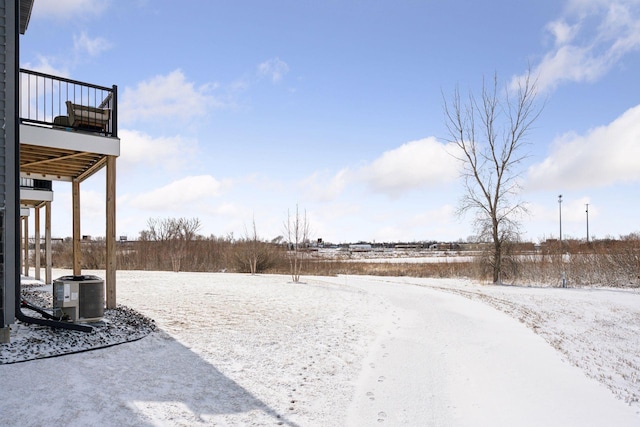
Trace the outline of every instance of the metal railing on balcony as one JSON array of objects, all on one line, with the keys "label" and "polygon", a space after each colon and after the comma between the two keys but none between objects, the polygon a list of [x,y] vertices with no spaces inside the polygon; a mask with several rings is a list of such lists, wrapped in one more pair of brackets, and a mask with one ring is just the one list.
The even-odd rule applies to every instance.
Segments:
[{"label": "metal railing on balcony", "polygon": [[62,129],[97,133],[107,136],[117,137],[117,85],[109,88],[28,70],[20,69],[20,120],[24,123]]},{"label": "metal railing on balcony", "polygon": [[36,179],[26,178],[20,177],[20,187],[23,188],[38,190],[43,191],[52,191],[52,181],[48,180],[42,180]]}]

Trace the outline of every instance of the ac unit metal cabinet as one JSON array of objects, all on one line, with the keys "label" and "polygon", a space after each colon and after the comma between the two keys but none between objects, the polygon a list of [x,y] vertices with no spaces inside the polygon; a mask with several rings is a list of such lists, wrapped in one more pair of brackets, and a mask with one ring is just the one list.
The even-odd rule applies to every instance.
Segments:
[{"label": "ac unit metal cabinet", "polygon": [[101,320],[104,315],[104,281],[100,278],[96,276],[84,275],[78,276],[63,276],[53,281],[53,303],[54,311],[73,322],[79,322],[96,321]]}]

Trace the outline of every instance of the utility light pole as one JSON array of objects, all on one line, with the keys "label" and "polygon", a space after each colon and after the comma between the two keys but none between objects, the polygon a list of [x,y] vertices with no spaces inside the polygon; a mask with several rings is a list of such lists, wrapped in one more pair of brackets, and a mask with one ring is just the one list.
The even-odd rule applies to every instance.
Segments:
[{"label": "utility light pole", "polygon": [[559,238],[560,246],[562,249],[562,195],[559,195],[558,197],[559,209]]},{"label": "utility light pole", "polygon": [[589,205],[587,202],[586,207],[586,231],[587,233],[586,238],[586,242],[589,243]]}]

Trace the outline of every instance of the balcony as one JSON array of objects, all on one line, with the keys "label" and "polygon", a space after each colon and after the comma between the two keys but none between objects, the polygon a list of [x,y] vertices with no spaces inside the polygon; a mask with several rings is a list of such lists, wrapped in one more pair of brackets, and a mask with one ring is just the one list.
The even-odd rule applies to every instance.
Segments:
[{"label": "balcony", "polygon": [[30,189],[40,191],[52,191],[52,182],[50,181],[34,179],[20,178],[20,189]]},{"label": "balcony", "polygon": [[20,178],[20,197],[21,207],[25,207],[29,208],[42,206],[45,202],[49,202],[53,201],[52,181],[26,178]]},{"label": "balcony", "polygon": [[105,87],[50,75],[38,72],[20,69],[20,169],[21,177],[48,180],[71,181],[75,179],[82,181],[103,167],[107,156],[118,156],[120,149],[119,140],[117,136],[117,86]]}]

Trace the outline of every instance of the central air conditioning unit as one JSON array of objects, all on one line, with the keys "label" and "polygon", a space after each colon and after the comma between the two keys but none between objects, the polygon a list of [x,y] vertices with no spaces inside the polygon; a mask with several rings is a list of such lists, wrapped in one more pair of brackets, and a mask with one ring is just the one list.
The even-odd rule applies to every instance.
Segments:
[{"label": "central air conditioning unit", "polygon": [[77,276],[63,276],[53,281],[53,301],[54,315],[59,316],[64,320],[68,320],[74,322],[89,322],[98,321],[102,319],[104,315],[104,281],[97,276],[85,275]]}]

